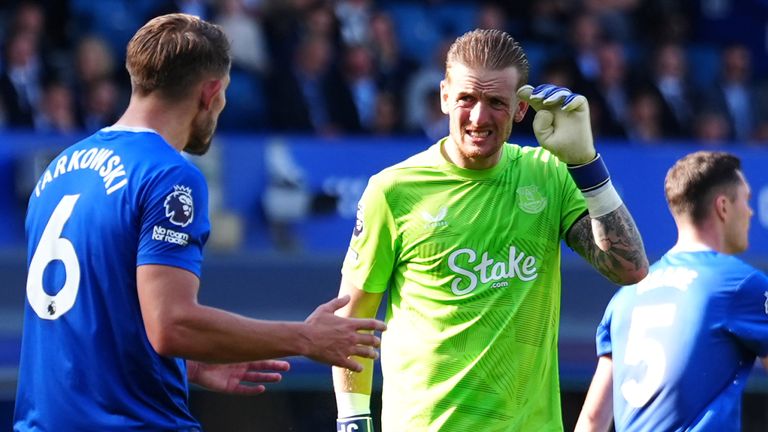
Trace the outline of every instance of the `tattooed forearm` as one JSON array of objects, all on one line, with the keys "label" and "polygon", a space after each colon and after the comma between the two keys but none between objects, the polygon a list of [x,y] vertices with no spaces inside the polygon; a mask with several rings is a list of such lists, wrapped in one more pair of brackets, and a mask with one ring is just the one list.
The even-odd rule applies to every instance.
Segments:
[{"label": "tattooed forearm", "polygon": [[638,282],[646,275],[648,268],[648,260],[646,256],[641,236],[631,216],[626,207],[624,205],[612,212],[595,219],[585,216],[573,225],[566,240],[568,245],[588,261],[602,274],[615,283],[624,285]]}]

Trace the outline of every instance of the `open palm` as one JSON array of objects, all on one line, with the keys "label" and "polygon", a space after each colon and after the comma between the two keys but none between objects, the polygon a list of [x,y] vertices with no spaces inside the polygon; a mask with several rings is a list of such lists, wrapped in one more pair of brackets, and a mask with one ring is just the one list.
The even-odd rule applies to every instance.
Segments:
[{"label": "open palm", "polygon": [[282,378],[281,372],[289,371],[290,366],[288,362],[280,360],[263,360],[259,361],[225,364],[211,364],[191,361],[187,361],[189,381],[213,391],[224,393],[244,395],[255,395],[263,393],[267,388],[260,383],[272,383],[279,382]]}]

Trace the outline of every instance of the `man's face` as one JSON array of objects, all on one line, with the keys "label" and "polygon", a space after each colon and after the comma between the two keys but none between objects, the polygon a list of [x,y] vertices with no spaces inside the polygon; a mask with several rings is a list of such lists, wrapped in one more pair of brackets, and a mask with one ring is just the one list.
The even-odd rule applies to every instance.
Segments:
[{"label": "man's face", "polygon": [[500,150],[512,131],[513,123],[521,121],[528,104],[518,101],[516,94],[519,78],[519,74],[516,68],[511,67],[501,70],[491,70],[470,68],[462,64],[454,63],[450,68],[449,75],[441,83],[441,103],[442,111],[449,116],[450,136],[446,143],[446,151],[450,159],[459,166],[471,169],[484,169],[494,166],[499,160]]},{"label": "man's face", "polygon": [[185,152],[196,155],[203,155],[209,150],[216,128],[218,118],[226,104],[226,98],[225,93],[230,81],[229,73],[223,80],[220,91],[215,95],[209,109],[205,110],[200,110],[193,121],[188,141],[184,149]]},{"label": "man's face", "polygon": [[753,212],[750,206],[749,201],[751,197],[751,190],[742,173],[740,175],[742,182],[738,186],[736,190],[736,198],[732,201],[728,200],[729,212],[729,216],[725,222],[725,252],[734,254],[744,252],[748,246],[748,238],[750,223]]}]

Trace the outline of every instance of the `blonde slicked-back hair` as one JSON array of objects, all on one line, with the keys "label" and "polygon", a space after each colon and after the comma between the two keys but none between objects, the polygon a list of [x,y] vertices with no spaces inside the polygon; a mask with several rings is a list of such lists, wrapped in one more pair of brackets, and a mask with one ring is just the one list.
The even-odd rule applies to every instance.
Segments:
[{"label": "blonde slicked-back hair", "polygon": [[208,76],[222,78],[228,73],[231,63],[229,42],[220,27],[191,15],[175,13],[154,18],[137,31],[128,44],[126,59],[126,67],[131,77],[133,92],[143,96],[155,92],[168,99],[182,98],[196,83]]},{"label": "blonde slicked-back hair", "polygon": [[518,87],[527,83],[529,68],[527,56],[518,42],[506,32],[495,29],[474,29],[457,38],[448,51],[446,62],[446,76],[448,78],[452,64],[461,64],[469,68],[480,68],[490,70],[501,70],[510,67],[515,67],[520,75]]}]

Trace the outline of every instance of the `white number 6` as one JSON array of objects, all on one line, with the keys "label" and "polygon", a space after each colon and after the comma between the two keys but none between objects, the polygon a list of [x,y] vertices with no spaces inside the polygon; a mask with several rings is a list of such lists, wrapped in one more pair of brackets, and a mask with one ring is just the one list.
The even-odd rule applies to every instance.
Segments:
[{"label": "white number 6", "polygon": [[667,364],[667,357],[662,344],[646,335],[647,329],[672,326],[677,305],[671,304],[658,305],[638,307],[633,310],[627,341],[624,363],[630,366],[635,366],[641,363],[645,363],[647,369],[645,375],[640,381],[629,379],[623,382],[621,386],[621,393],[629,405],[636,408],[645,405],[658,389],[663,380]]},{"label": "white number 6", "polygon": [[[60,236],[65,224],[70,217],[74,207],[80,195],[65,195],[54,210],[44,230],[31,260],[27,278],[26,291],[27,297],[31,307],[40,318],[50,320],[56,319],[68,311],[74,305],[79,287],[80,279],[80,266],[73,244],[67,239]],[[48,264],[56,260],[63,262],[65,273],[65,282],[57,294],[52,296],[46,293],[43,286],[43,273]]]}]

